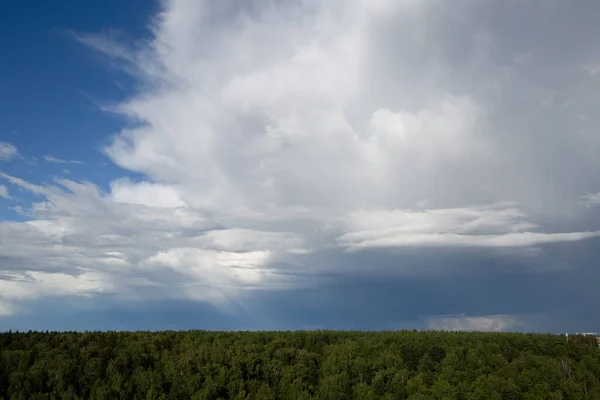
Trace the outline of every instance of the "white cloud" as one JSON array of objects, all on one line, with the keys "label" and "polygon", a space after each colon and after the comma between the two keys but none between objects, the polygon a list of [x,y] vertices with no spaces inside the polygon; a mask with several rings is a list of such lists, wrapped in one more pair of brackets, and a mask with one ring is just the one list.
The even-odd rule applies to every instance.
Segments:
[{"label": "white cloud", "polygon": [[184,202],[180,199],[176,190],[172,187],[160,184],[154,184],[147,182],[133,183],[128,177],[111,182],[111,197],[117,202],[124,203],[145,205],[151,207],[164,207],[168,208],[181,207],[185,206]]},{"label": "white cloud", "polygon": [[349,232],[338,238],[338,244],[353,250],[371,248],[402,247],[447,247],[451,246],[466,247],[525,247],[557,242],[576,241],[600,236],[600,232],[543,233],[528,231],[538,226],[527,221],[527,216],[509,204],[500,204],[490,207],[477,207],[453,209],[443,209],[420,211],[403,211],[399,210],[366,212],[362,211],[351,214],[348,222]]},{"label": "white cloud", "polygon": [[600,232],[539,233],[528,231],[538,226],[527,221],[527,216],[510,204],[498,204],[491,207],[477,207],[454,209],[441,209],[421,211],[403,211],[399,210],[366,212],[356,212],[350,215],[348,226],[350,231],[338,238],[339,245],[352,249],[399,247],[446,247],[450,246],[501,247],[525,247],[557,242],[576,241],[600,236]]},{"label": "white cloud", "polygon": [[8,188],[4,185],[0,185],[0,198],[10,199],[10,196],[8,192]]},{"label": "white cloud", "polygon": [[10,161],[13,157],[18,156],[18,152],[17,147],[9,143],[5,142],[0,142],[0,161]]},{"label": "white cloud", "polygon": [[88,295],[100,293],[111,293],[116,296],[134,297],[151,285],[154,297],[181,297],[206,300],[224,307],[242,289],[278,287],[285,281],[277,276],[276,268],[270,267],[267,263],[281,258],[272,252],[296,251],[303,246],[303,240],[294,234],[246,229],[222,229],[219,224],[201,212],[184,207],[172,207],[161,205],[127,201],[114,194],[104,193],[92,184],[57,179],[58,185],[37,185],[3,174],[11,183],[44,197],[45,201],[33,204],[31,212],[36,218],[27,222],[0,222],[0,253],[3,257],[1,267],[20,279],[0,280],[4,302],[34,300],[40,297],[66,295]]},{"label": "white cloud", "polygon": [[0,279],[0,315],[13,315],[15,307],[11,306],[12,302],[32,301],[40,298],[72,296],[89,296],[102,293],[109,293],[114,291],[114,287],[110,282],[112,278],[103,272],[82,270],[76,275],[67,274],[59,272],[50,273],[42,271],[34,271],[10,273]]},{"label": "white cloud", "polygon": [[82,161],[74,160],[66,160],[60,159],[50,155],[45,155],[44,158],[47,162],[58,164],[80,164],[84,163]]},{"label": "white cloud", "polygon": [[509,315],[496,315],[469,317],[464,315],[448,315],[446,316],[434,316],[426,318],[426,328],[431,330],[458,331],[485,331],[500,332],[518,328],[524,323],[519,316]]},{"label": "white cloud", "polygon": [[[415,246],[426,247],[446,246],[469,247],[523,247],[560,242],[569,242],[592,238],[600,236],[600,232],[587,232],[555,233],[549,234],[541,233],[525,232],[523,233],[515,233],[496,235],[465,235],[448,233],[442,234],[435,233],[431,234],[398,234],[391,236],[360,241],[360,236],[361,235],[352,235],[353,240],[358,236],[359,242],[345,244],[351,249],[402,247],[411,247]],[[351,235],[343,235],[343,240]]]},{"label": "white cloud", "polygon": [[231,291],[239,290],[240,288],[256,286],[263,287],[265,279],[270,272],[264,268],[270,253],[266,251],[234,252],[207,250],[195,248],[172,248],[166,251],[158,253],[143,263],[154,268],[171,268],[177,271],[187,278],[186,283],[182,287],[184,297],[195,299],[213,301],[222,301],[221,297]]},{"label": "white cloud", "polygon": [[589,207],[600,205],[600,192],[596,193],[587,193],[583,195],[579,198],[579,201],[583,204]]},{"label": "white cloud", "polygon": [[535,228],[535,224],[527,221],[527,216],[513,204],[507,203],[500,203],[489,206],[470,207],[447,209],[429,209],[422,211],[382,210],[372,211],[358,211],[351,214],[348,221],[348,229],[352,231],[361,231],[372,229],[379,231],[393,230],[404,233],[437,233],[452,232],[462,234],[498,233],[517,232]]}]

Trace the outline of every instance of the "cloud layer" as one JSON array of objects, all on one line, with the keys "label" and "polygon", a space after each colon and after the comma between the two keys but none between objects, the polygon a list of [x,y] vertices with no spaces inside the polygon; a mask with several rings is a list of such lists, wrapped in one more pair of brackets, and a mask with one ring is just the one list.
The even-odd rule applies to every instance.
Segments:
[{"label": "cloud layer", "polygon": [[[436,280],[441,269],[459,276],[473,270],[446,260],[431,260],[429,254],[456,249],[464,259],[494,258],[498,263],[536,264],[536,271],[555,269],[545,255],[549,246],[599,237],[598,224],[572,230],[569,221],[583,219],[590,211],[580,203],[595,204],[598,189],[600,137],[593,133],[599,118],[589,104],[598,102],[590,88],[597,84],[595,49],[577,39],[593,28],[584,5],[568,8],[566,3],[549,2],[533,14],[527,4],[465,1],[452,8],[439,1],[313,1],[249,2],[170,0],[152,22],[152,37],[143,44],[120,42],[103,33],[80,35],[79,40],[116,61],[140,83],[140,90],[122,103],[106,107],[128,119],[128,127],[113,135],[104,152],[116,165],[145,177],[138,181],[125,177],[113,181],[107,194],[90,182],[59,181],[41,186],[14,176],[2,175],[10,184],[41,197],[31,206],[29,221],[1,223],[0,267],[3,271],[0,312],[11,313],[20,302],[44,297],[107,294],[128,299],[169,298],[208,301],[224,309],[260,290],[289,290],[327,284],[327,274],[408,274]],[[511,329],[516,324],[502,313],[494,317],[437,318],[427,325],[435,329]],[[559,21],[581,17],[580,30],[575,33]],[[348,263],[348,253],[370,255],[362,265]],[[8,161],[17,151],[2,143],[0,158]],[[555,27],[544,34],[527,30],[545,26]],[[46,156],[48,163],[79,163]],[[396,259],[394,268],[382,259]]]}]

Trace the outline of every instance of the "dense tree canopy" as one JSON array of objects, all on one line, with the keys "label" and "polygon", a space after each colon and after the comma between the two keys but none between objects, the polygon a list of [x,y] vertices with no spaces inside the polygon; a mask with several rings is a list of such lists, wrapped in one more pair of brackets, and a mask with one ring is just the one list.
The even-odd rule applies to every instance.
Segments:
[{"label": "dense tree canopy", "polygon": [[439,332],[339,332],[325,331],[303,332],[209,332],[201,331],[167,332],[0,333],[0,399],[30,400],[55,399],[367,399],[600,399],[600,352],[593,340],[574,337],[567,342],[564,336],[524,334]]}]

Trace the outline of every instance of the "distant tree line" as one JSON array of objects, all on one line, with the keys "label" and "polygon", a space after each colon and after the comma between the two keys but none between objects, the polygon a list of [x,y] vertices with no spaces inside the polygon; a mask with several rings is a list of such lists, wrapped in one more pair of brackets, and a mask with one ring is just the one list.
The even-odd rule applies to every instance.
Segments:
[{"label": "distant tree line", "polygon": [[600,399],[600,350],[588,339],[552,335],[488,333],[402,331],[398,332],[216,332],[196,331],[180,332],[162,332],[0,333],[0,400],[79,399],[341,399],[522,399],[526,400],[569,399]]},{"label": "distant tree line", "polygon": [[591,334],[571,334],[573,335],[568,335],[568,340],[586,345],[593,346],[598,346],[598,342],[597,337]]}]

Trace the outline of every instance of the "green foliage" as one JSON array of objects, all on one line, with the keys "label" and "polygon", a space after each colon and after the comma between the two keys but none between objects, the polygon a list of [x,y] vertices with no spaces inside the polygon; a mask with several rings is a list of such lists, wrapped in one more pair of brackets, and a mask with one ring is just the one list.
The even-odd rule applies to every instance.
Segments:
[{"label": "green foliage", "polygon": [[577,337],[567,342],[564,337],[549,335],[419,332],[414,331],[388,332],[208,332],[202,331],[168,332],[8,333],[0,334],[0,400],[17,399],[137,399],[141,400],[178,399],[299,399],[465,399],[523,400],[528,399],[600,399],[600,352],[590,339]]}]

